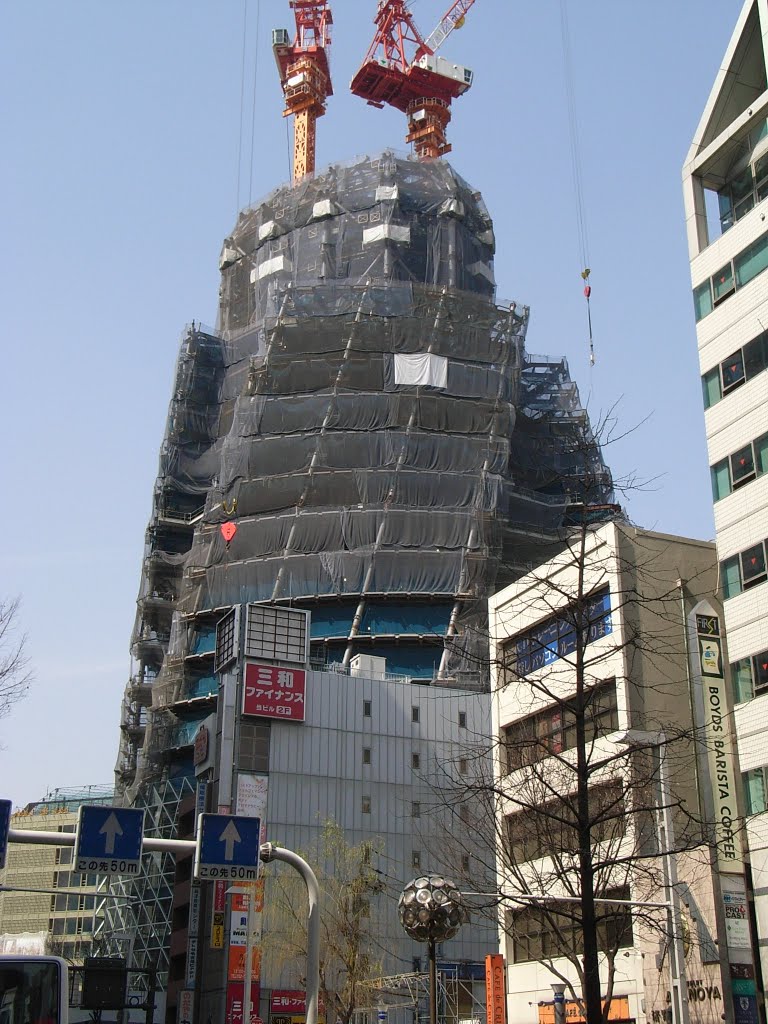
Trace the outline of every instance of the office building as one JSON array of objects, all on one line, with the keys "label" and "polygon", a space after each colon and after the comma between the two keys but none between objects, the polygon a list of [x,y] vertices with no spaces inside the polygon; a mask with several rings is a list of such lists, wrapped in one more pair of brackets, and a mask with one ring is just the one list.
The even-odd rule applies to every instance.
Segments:
[{"label": "office building", "polygon": [[[727,705],[728,692],[722,656],[722,615],[716,598],[717,566],[713,544],[644,531],[617,522],[574,531],[569,547],[490,599],[496,686],[493,699],[494,736],[497,747],[493,816],[496,821],[498,889],[503,895],[499,937],[506,964],[509,1024],[550,1024],[555,1019],[553,983],[569,982],[567,1016],[579,1019],[582,982],[573,960],[582,957],[587,914],[580,902],[588,884],[594,887],[602,1001],[611,995],[610,1019],[639,1022],[758,1020],[754,957],[749,931],[743,851],[733,816],[739,781]],[[580,875],[580,851],[588,848],[589,884]]]},{"label": "office building", "polygon": [[[0,935],[5,951],[54,954],[80,964],[91,952],[95,924],[103,910],[104,878],[100,884],[96,876],[72,870],[73,848],[11,843],[9,847],[5,869],[0,870]],[[111,786],[91,786],[81,789],[59,789],[11,814],[12,829],[72,832],[76,829],[79,807],[84,804],[108,804],[112,802],[113,790]]]},{"label": "office building", "polygon": [[768,78],[766,72],[766,39],[768,12],[764,3],[745,2],[695,134],[682,174],[709,460],[711,468],[717,547],[735,706],[735,722],[745,790],[745,801],[763,973],[768,969],[768,788],[765,780],[768,763],[764,739],[768,718],[768,577],[766,554],[768,531],[768,317],[768,202]]}]

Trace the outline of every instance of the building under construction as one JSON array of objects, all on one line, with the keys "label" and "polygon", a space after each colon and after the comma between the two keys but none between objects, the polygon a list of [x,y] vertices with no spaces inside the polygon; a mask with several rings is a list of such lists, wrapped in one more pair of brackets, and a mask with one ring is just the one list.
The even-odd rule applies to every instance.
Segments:
[{"label": "building under construction", "polygon": [[[527,354],[528,307],[495,299],[493,224],[481,197],[444,161],[419,162],[384,152],[280,188],[242,214],[222,249],[219,323],[214,331],[193,324],[182,337],[147,538],[132,648],[134,671],[125,693],[116,786],[124,801],[146,807],[156,835],[178,835],[180,817],[194,809],[193,737],[216,710],[220,682],[214,670],[215,626],[231,608],[256,604],[309,611],[309,668],[315,687],[350,686],[367,675],[406,694],[400,703],[409,717],[414,693],[477,702],[478,730],[488,709],[487,595],[542,560],[542,549],[584,505],[611,502],[611,481],[565,362]],[[184,986],[187,947],[168,945],[184,909],[173,889],[174,864],[157,856],[133,886],[142,903],[117,904],[109,932],[130,936],[134,955],[169,967],[169,986]],[[268,721],[248,728],[249,761],[234,764],[269,776],[268,832],[279,817],[271,797],[279,737],[302,729]],[[395,832],[403,884],[414,872],[412,823],[382,824],[380,833]],[[327,800],[322,809],[357,836],[377,831],[342,801]],[[297,752],[293,769],[322,781],[340,773]],[[423,750],[461,739],[436,720],[420,737]],[[409,802],[422,780],[401,780],[401,799]],[[354,762],[345,775],[350,787],[365,775]],[[302,833],[291,829],[282,806],[283,833],[301,842]],[[292,825],[316,825],[315,812]],[[210,789],[209,810],[222,804]]]}]

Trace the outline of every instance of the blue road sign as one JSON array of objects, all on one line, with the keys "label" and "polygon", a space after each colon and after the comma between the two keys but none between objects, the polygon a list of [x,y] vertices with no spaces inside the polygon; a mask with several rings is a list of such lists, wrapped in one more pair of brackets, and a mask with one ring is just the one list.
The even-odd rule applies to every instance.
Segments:
[{"label": "blue road sign", "polygon": [[6,860],[12,803],[10,800],[0,800],[0,869],[4,868]]},{"label": "blue road sign", "polygon": [[260,818],[227,815],[201,814],[198,830],[198,844],[195,871],[196,877],[203,879],[255,880],[258,876],[261,823]]},{"label": "blue road sign", "polygon": [[139,875],[144,821],[144,810],[103,806],[80,806],[75,855],[75,870],[108,874]]}]

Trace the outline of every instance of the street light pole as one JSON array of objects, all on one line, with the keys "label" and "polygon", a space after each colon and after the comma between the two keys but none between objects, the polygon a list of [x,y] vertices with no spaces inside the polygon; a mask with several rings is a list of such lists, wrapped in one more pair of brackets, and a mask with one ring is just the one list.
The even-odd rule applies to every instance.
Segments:
[{"label": "street light pole", "polygon": [[260,854],[262,861],[268,863],[274,860],[285,862],[293,867],[301,874],[306,886],[308,901],[306,991],[306,1024],[317,1024],[319,988],[320,938],[320,897],[317,879],[310,865],[293,851],[278,847],[269,842],[261,845]]},{"label": "street light pole", "polygon": [[398,902],[398,911],[401,924],[408,935],[418,941],[427,942],[429,970],[429,1024],[437,1024],[437,991],[436,942],[452,938],[468,918],[461,894],[453,881],[437,874],[429,874],[412,880],[404,889]]},{"label": "street light pole", "polygon": [[429,1018],[430,1024],[437,1024],[437,981],[436,958],[436,944],[434,938],[430,937],[428,941],[429,986],[430,995],[429,1012]]},{"label": "street light pole", "polygon": [[674,851],[674,824],[671,806],[671,794],[667,766],[667,739],[663,731],[651,732],[631,729],[618,739],[619,743],[637,749],[657,750],[659,759],[659,804],[657,814],[663,880],[666,898],[670,959],[670,981],[672,1020],[673,1024],[690,1024],[689,1009],[685,968],[685,954],[676,857]]}]

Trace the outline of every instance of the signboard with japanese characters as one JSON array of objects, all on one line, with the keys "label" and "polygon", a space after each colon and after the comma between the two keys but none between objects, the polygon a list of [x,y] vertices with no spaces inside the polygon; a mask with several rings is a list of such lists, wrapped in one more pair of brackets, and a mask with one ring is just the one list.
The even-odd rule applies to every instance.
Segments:
[{"label": "signboard with japanese characters", "polygon": [[[270,1024],[305,1024],[306,1018],[306,1007],[305,992],[296,990],[273,990],[270,1002]],[[318,1002],[318,1024],[325,1024],[325,1009],[321,998]]]},{"label": "signboard with japanese characters", "polygon": [[304,670],[249,662],[245,666],[245,675],[243,691],[243,714],[253,716],[289,721],[303,722],[305,718],[305,692],[306,674]]},{"label": "signboard with japanese characters", "polygon": [[[227,986],[225,1024],[246,1024],[244,1009],[244,985],[243,981],[235,982],[230,981]],[[250,1024],[263,1024],[262,1020],[258,1015],[259,1000],[260,990],[258,984],[253,982],[251,992],[251,1017]]]}]

